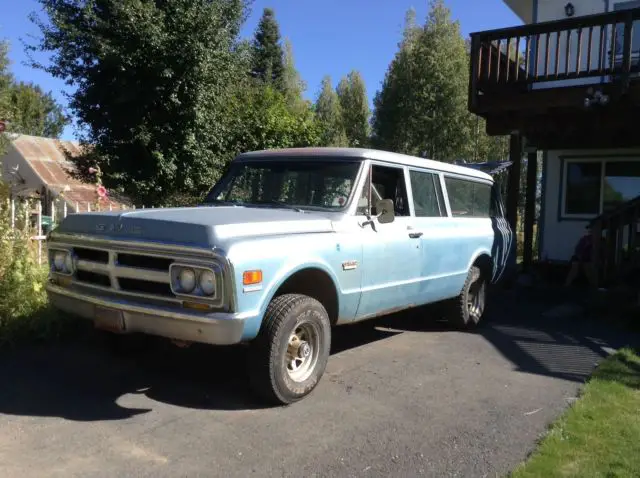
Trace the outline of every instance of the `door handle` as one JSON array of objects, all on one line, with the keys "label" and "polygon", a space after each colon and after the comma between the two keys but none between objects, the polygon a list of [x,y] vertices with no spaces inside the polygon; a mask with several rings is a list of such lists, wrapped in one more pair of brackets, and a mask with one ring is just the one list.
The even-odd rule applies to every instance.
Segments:
[{"label": "door handle", "polygon": [[410,238],[419,238],[424,234],[421,232],[410,232],[409,235]]}]

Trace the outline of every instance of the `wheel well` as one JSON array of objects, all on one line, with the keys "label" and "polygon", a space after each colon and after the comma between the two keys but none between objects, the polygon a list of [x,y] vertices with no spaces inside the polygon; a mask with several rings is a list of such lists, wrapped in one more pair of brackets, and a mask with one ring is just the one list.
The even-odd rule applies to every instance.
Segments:
[{"label": "wheel well", "polygon": [[283,283],[276,292],[274,297],[288,293],[294,293],[306,295],[319,301],[325,307],[332,325],[336,323],[338,319],[338,297],[336,288],[334,283],[330,276],[325,272],[319,269],[314,268],[310,268],[296,272]]},{"label": "wheel well", "polygon": [[493,268],[492,263],[492,259],[486,254],[482,254],[474,261],[474,265],[480,268],[481,273],[487,280],[491,280]]}]

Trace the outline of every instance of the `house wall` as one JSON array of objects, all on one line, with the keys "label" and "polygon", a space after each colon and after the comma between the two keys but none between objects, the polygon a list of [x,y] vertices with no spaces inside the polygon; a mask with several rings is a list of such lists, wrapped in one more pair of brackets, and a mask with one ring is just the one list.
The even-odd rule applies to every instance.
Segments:
[{"label": "house wall", "polygon": [[563,150],[547,151],[544,159],[543,202],[540,220],[540,256],[541,260],[562,261],[567,261],[571,258],[575,245],[584,232],[584,228],[595,215],[579,217],[566,217],[562,210],[565,186],[565,163],[574,160],[600,162],[608,159],[618,161],[640,162],[640,149],[617,149],[613,150]]}]

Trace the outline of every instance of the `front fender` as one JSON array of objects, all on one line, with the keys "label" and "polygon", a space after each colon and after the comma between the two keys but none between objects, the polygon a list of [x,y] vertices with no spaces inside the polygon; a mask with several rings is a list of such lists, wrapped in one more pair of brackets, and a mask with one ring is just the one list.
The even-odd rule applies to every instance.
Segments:
[{"label": "front fender", "polygon": [[278,271],[270,283],[262,297],[259,309],[261,317],[271,301],[280,287],[291,277],[298,272],[307,269],[317,269],[327,274],[331,279],[338,294],[338,300],[340,296],[340,289],[338,285],[338,279],[328,263],[320,258],[311,258],[303,260],[297,260],[289,263],[285,263]]},{"label": "front fender", "polygon": [[274,271],[268,271],[264,276],[266,279],[260,292],[246,292],[242,286],[242,277],[239,277],[240,290],[237,292],[242,296],[240,301],[241,307],[244,311],[251,310],[252,312],[246,314],[248,318],[245,323],[243,336],[243,340],[252,340],[259,332],[264,315],[269,304],[281,286],[291,277],[298,272],[307,269],[317,269],[327,274],[330,278],[338,294],[338,301],[340,301],[340,290],[337,278],[332,269],[326,261],[321,258],[315,257],[295,257],[283,263]]}]

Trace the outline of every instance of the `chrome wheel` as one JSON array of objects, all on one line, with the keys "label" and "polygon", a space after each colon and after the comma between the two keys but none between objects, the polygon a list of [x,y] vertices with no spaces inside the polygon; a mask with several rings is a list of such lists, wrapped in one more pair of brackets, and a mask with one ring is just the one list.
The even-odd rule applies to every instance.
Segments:
[{"label": "chrome wheel", "polygon": [[268,306],[258,335],[250,348],[249,371],[253,389],[270,402],[276,404],[290,404],[303,398],[313,391],[324,373],[330,352],[331,342],[331,324],[325,308],[318,300],[301,294],[282,294],[274,298]]},{"label": "chrome wheel", "polygon": [[485,304],[485,284],[483,279],[480,278],[470,285],[469,289],[467,302],[468,316],[477,322],[483,315]]},{"label": "chrome wheel", "polygon": [[285,359],[288,374],[291,379],[296,382],[303,382],[309,378],[313,372],[318,360],[319,346],[319,332],[313,323],[306,322],[297,324],[294,330],[290,335]]}]

